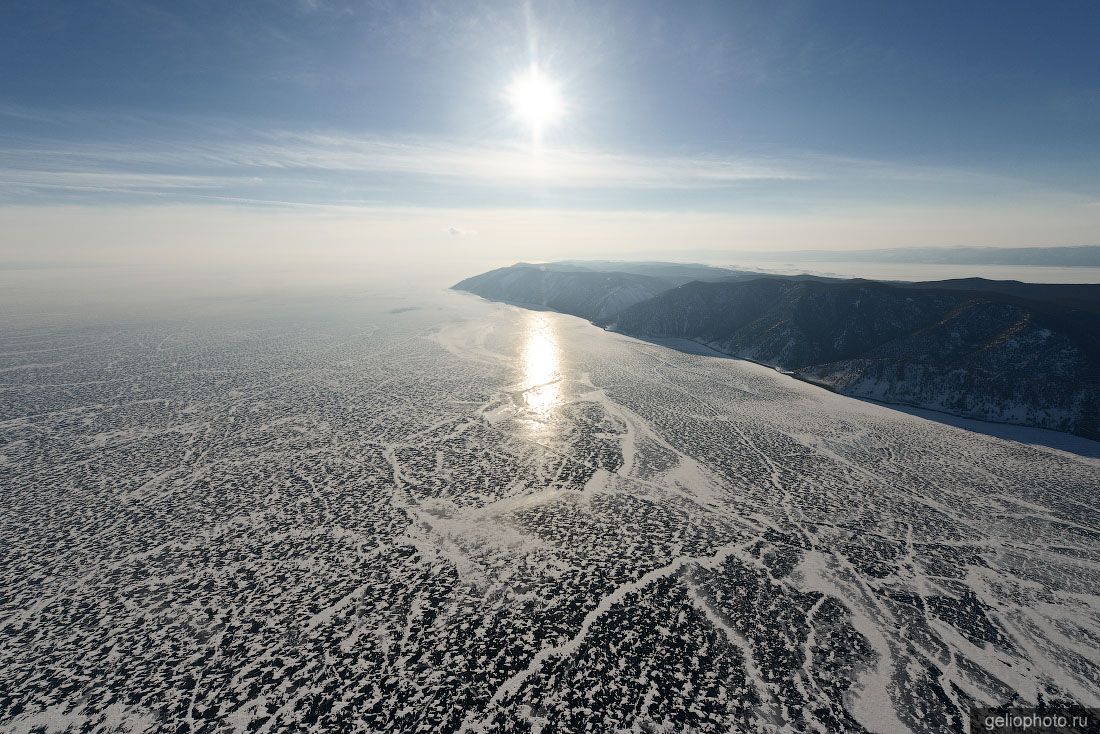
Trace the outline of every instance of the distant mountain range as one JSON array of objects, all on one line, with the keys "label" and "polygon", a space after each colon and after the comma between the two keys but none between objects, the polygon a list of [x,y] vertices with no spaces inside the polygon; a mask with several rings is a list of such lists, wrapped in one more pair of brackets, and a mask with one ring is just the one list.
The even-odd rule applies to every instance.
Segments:
[{"label": "distant mountain range", "polygon": [[463,280],[453,288],[517,305],[549,309],[585,318],[607,329],[642,338],[676,338],[696,341],[723,353],[763,363],[844,394],[923,407],[971,418],[1048,428],[1100,439],[1100,285],[1057,285],[985,280],[980,278],[914,283],[774,275],[682,263],[571,262],[514,265]]},{"label": "distant mountain range", "polygon": [[933,264],[1074,267],[1100,267],[1100,246],[1094,245],[1073,246],[1005,248],[1001,247],[918,247],[870,250],[812,250],[780,252],[772,251],[722,253],[744,261],[907,263]]}]

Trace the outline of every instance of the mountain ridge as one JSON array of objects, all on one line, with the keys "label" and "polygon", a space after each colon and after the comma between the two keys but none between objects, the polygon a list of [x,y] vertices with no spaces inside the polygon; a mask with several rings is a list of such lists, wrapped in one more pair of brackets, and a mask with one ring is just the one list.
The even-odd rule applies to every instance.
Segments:
[{"label": "mountain ridge", "polygon": [[777,253],[769,251],[749,251],[726,253],[736,258],[749,261],[832,262],[899,263],[926,264],[1086,267],[1100,267],[1100,245],[1083,245],[1027,247],[960,246],[954,247],[915,247],[851,250],[802,250]]}]

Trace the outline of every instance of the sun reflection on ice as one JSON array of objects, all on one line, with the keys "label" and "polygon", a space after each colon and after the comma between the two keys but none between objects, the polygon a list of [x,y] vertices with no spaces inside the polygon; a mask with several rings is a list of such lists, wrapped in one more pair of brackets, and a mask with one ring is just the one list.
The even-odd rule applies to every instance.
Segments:
[{"label": "sun reflection on ice", "polygon": [[552,416],[554,410],[561,402],[560,375],[560,350],[558,346],[552,321],[543,313],[530,313],[526,319],[526,333],[523,351],[524,366],[523,387],[523,400],[532,418],[541,423],[548,421]]}]

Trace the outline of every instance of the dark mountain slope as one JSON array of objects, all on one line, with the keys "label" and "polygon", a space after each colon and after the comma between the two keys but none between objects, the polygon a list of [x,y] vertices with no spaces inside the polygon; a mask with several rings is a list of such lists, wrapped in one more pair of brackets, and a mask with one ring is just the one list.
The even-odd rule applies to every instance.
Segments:
[{"label": "dark mountain slope", "polygon": [[1087,334],[1059,329],[1057,322],[1017,304],[971,299],[960,303],[939,322],[879,346],[858,357],[808,367],[798,371],[799,376],[824,384],[845,394],[911,404],[980,419],[1038,426],[1100,438],[1100,367],[1096,359],[1096,343]]},{"label": "dark mountain slope", "polygon": [[888,286],[870,281],[830,283],[808,280],[761,278],[752,281],[727,283],[690,283],[620,312],[601,324],[628,334],[699,339],[723,351],[787,369],[795,369],[809,365],[854,356],[921,325],[933,323],[955,300],[948,294],[905,294],[898,298],[882,298],[882,292],[893,290]]},{"label": "dark mountain slope", "polygon": [[1076,309],[1100,315],[1100,284],[1062,284],[1028,283],[1011,280],[987,280],[980,277],[937,281],[905,283],[890,283],[895,286],[916,289],[929,289],[958,290],[1006,295],[1025,300],[1053,305],[1060,313]]},{"label": "dark mountain slope", "polygon": [[636,336],[688,338],[701,341],[723,352],[776,366],[846,394],[922,406],[974,418],[1033,425],[1100,438],[1100,318],[1084,312],[1062,311],[1056,303],[1031,301],[993,292],[892,285],[867,281],[834,283],[763,279],[744,283],[691,283],[626,309],[603,325]]}]

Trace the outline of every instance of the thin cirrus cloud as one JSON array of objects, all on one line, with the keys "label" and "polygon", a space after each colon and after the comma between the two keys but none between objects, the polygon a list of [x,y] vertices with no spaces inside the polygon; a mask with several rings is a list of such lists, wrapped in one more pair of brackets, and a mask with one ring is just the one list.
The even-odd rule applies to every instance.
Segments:
[{"label": "thin cirrus cloud", "polygon": [[361,137],[345,134],[239,133],[233,136],[179,137],[170,140],[140,139],[132,143],[23,140],[0,150],[0,202],[45,203],[59,199],[127,198],[220,202],[224,204],[330,208],[382,206],[514,206],[535,203],[532,194],[559,192],[585,206],[595,197],[600,206],[615,208],[706,208],[707,195],[722,207],[758,194],[785,206],[833,206],[846,200],[906,204],[918,199],[951,201],[962,192],[968,197],[1055,197],[1080,207],[1079,197],[986,173],[801,152],[767,156],[635,154],[591,149],[534,146],[515,142],[488,143],[424,137]]},{"label": "thin cirrus cloud", "polygon": [[621,186],[647,188],[687,188],[721,186],[743,181],[807,179],[807,175],[786,165],[746,159],[641,156],[590,150],[563,148],[536,149],[524,144],[487,145],[425,139],[363,139],[343,136],[286,135],[271,143],[242,145],[226,151],[211,152],[212,159],[229,164],[261,167],[398,173],[505,184],[537,178],[549,184],[573,187]]},{"label": "thin cirrus cloud", "polygon": [[706,189],[751,182],[804,180],[812,176],[787,162],[748,159],[645,156],[567,148],[542,148],[506,143],[493,145],[444,140],[395,138],[389,139],[326,135],[274,134],[250,140],[129,144],[36,144],[0,150],[0,178],[8,187],[93,189],[158,192],[212,188],[232,190],[264,181],[323,183],[326,176],[343,178],[396,176],[467,185],[504,186],[535,182],[541,186],[583,189]]},{"label": "thin cirrus cloud", "polygon": [[221,185],[225,182],[219,177],[157,173],[140,173],[120,171],[101,171],[72,169],[50,170],[4,169],[0,174],[0,191],[21,189],[31,191],[38,189],[65,189],[113,192],[167,192],[176,190],[203,189]]}]

